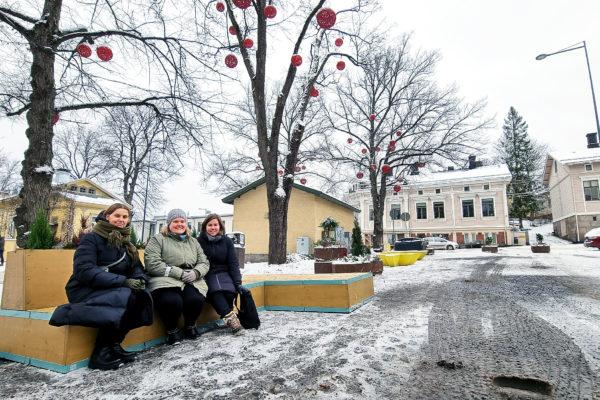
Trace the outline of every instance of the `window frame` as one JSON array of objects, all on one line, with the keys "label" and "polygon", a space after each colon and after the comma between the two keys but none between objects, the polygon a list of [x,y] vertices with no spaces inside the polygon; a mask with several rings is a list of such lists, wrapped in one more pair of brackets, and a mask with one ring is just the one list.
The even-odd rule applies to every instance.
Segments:
[{"label": "window frame", "polygon": [[[427,220],[427,203],[425,202],[417,202],[419,203],[415,203],[416,211],[416,219],[419,220]],[[419,210],[421,210],[419,209],[424,210],[424,217],[420,217]]]},{"label": "window frame", "polygon": [[[461,217],[464,219],[471,218],[475,218],[474,199],[462,199],[461,202],[461,210],[462,208]],[[472,215],[468,216],[465,216],[465,202],[469,202],[471,203],[472,211]]]},{"label": "window frame", "polygon": [[[434,219],[443,220],[445,219],[445,202],[443,201],[434,201],[433,204],[433,211]],[[436,204],[437,206],[441,205],[441,216],[438,216],[436,213]]]},{"label": "window frame", "polygon": [[[600,181],[597,177],[596,179],[592,179],[582,180],[582,185],[583,191],[584,201],[599,201],[600,199]],[[596,188],[596,198],[592,198],[591,194],[589,199],[587,198],[586,189],[593,189],[591,188]],[[596,185],[587,187],[584,185],[588,182],[596,182]]]},{"label": "window frame", "polygon": [[463,187],[463,192],[470,192],[470,186],[468,185]]},{"label": "window frame", "polygon": [[[495,210],[495,199],[493,198],[481,198],[481,210],[482,218],[492,218],[496,217]],[[485,215],[484,212],[484,201],[486,201],[487,200],[491,200],[491,204],[492,210],[491,208],[492,214],[490,215]]]},{"label": "window frame", "polygon": [[[586,172],[593,171],[593,164],[591,163],[585,163],[584,166],[584,171]],[[589,165],[589,170],[588,168]]]}]

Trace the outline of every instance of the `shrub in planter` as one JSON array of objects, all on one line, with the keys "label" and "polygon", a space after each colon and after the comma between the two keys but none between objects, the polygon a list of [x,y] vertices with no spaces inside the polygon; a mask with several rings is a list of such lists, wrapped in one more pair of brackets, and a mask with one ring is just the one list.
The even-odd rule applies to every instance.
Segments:
[{"label": "shrub in planter", "polygon": [[550,251],[550,246],[547,244],[543,243],[543,235],[537,232],[536,236],[537,244],[531,245],[531,249],[533,253],[549,253]]},{"label": "shrub in planter", "polygon": [[498,251],[498,247],[499,246],[491,244],[493,243],[493,239],[491,236],[487,236],[489,237],[486,237],[485,242],[486,243],[483,247],[482,245],[482,251],[484,252],[497,253]]},{"label": "shrub in planter", "polygon": [[54,237],[46,215],[42,210],[38,210],[33,224],[32,224],[30,232],[27,239],[27,249],[51,249],[54,244]]},{"label": "shrub in planter", "polygon": [[352,232],[351,243],[351,254],[354,256],[361,256],[370,253],[369,249],[363,244],[362,235],[361,229],[356,218],[354,220],[354,226]]}]

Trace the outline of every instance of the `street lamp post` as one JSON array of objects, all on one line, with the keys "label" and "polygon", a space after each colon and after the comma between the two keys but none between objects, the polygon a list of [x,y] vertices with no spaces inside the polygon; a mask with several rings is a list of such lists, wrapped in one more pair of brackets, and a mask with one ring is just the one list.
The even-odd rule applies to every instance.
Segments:
[{"label": "street lamp post", "polygon": [[579,49],[583,48],[585,53],[586,61],[590,83],[591,90],[595,115],[596,128],[597,130],[596,132],[597,136],[600,135],[600,124],[599,119],[593,82],[589,60],[587,49],[585,40],[583,42],[575,44],[562,50],[547,54],[540,54],[536,56],[536,60],[542,60],[549,56]]}]

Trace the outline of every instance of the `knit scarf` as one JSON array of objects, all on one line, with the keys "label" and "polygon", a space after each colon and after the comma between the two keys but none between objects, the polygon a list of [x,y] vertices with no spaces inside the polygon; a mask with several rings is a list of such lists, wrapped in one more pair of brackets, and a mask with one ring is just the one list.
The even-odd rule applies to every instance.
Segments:
[{"label": "knit scarf", "polygon": [[213,242],[217,241],[221,239],[222,235],[218,235],[212,236],[208,234],[206,234],[208,241]]},{"label": "knit scarf", "polygon": [[93,226],[93,231],[108,241],[109,246],[118,248],[123,246],[135,265],[135,263],[140,259],[136,247],[131,243],[130,238],[131,231],[130,227],[120,228],[107,222],[107,221],[100,220]]}]

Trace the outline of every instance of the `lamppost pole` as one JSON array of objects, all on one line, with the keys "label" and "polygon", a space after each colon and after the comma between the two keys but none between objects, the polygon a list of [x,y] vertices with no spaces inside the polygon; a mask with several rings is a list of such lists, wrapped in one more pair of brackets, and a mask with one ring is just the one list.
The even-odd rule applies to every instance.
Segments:
[{"label": "lamppost pole", "polygon": [[146,220],[147,202],[149,186],[150,165],[151,161],[151,149],[150,147],[148,154],[148,158],[147,175],[145,193],[144,203],[143,214],[142,228],[141,239],[143,243],[144,241],[145,225]]},{"label": "lamppost pole", "polygon": [[536,57],[536,60],[542,60],[549,56],[574,50],[582,48],[584,49],[586,59],[586,63],[588,71],[593,102],[595,116],[596,128],[597,129],[596,133],[600,138],[600,125],[595,94],[591,70],[587,48],[585,40],[579,47],[577,42],[577,44],[556,52],[547,54],[541,54]]}]

